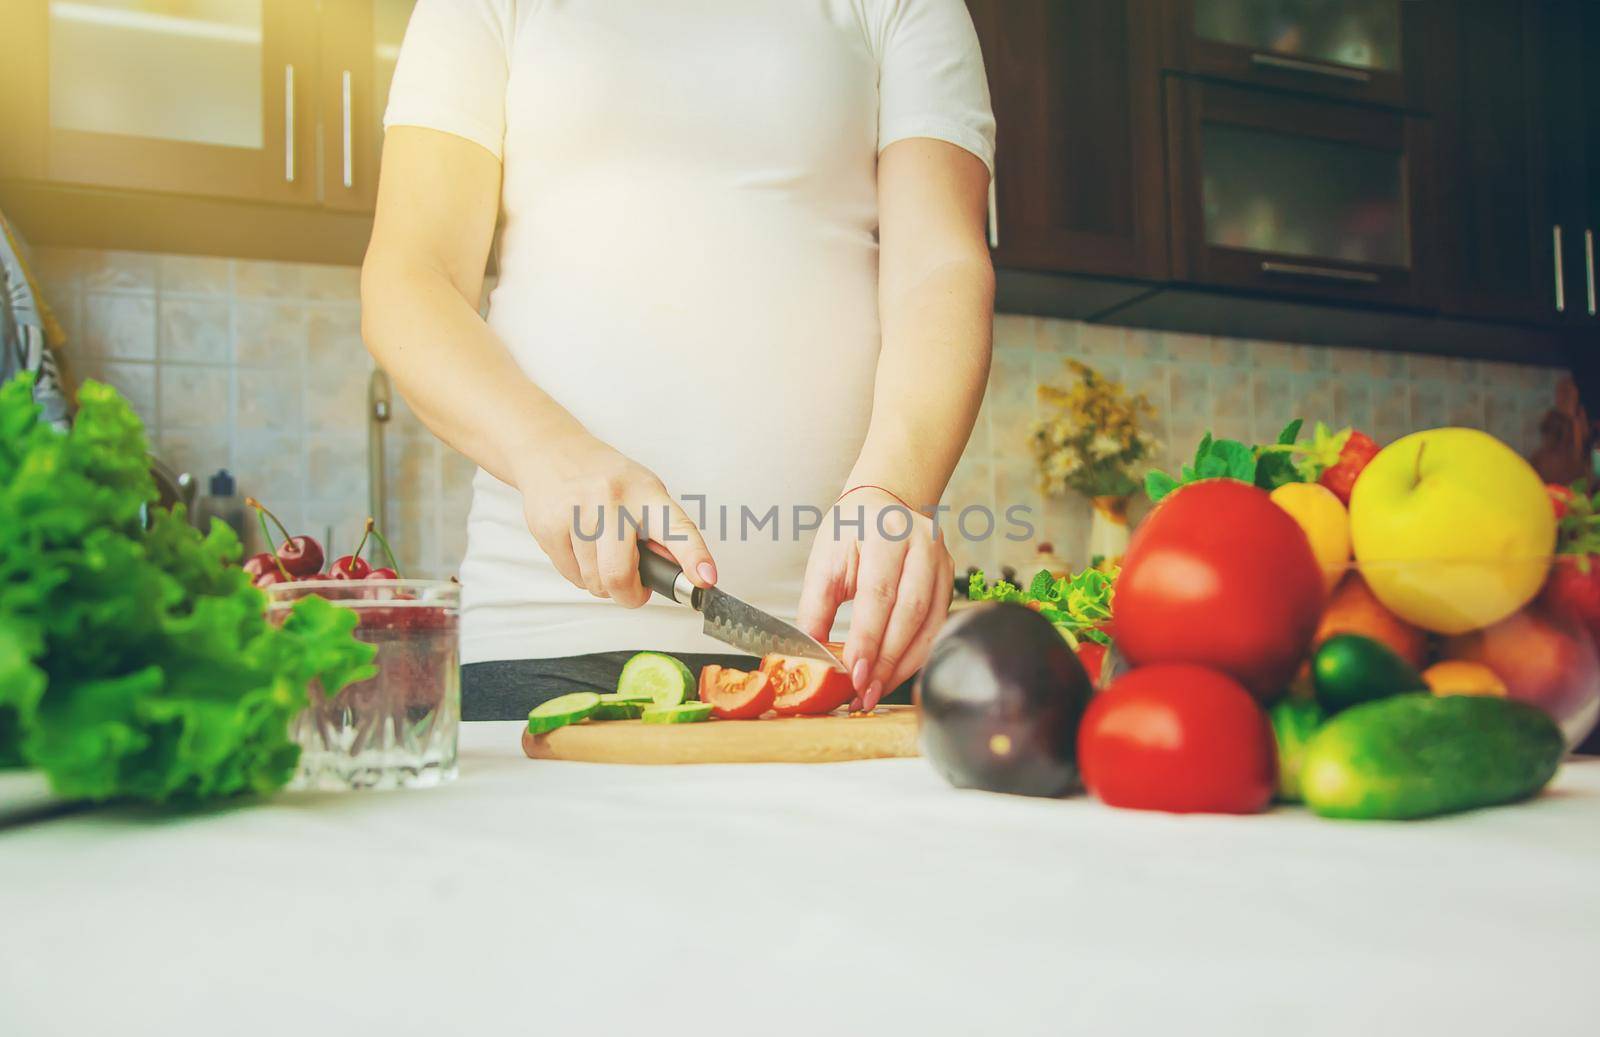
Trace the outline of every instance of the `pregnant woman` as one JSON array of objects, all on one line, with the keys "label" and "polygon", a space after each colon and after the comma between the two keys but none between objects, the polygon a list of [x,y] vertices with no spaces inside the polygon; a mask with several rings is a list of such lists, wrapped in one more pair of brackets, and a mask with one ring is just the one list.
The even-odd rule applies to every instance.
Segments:
[{"label": "pregnant woman", "polygon": [[[478,464],[463,568],[463,712],[468,719],[520,718],[538,701],[570,690],[613,689],[622,660],[640,648],[749,667],[700,632],[698,616],[648,594],[636,574],[643,539],[669,552],[698,586],[719,585],[827,640],[841,604],[852,601],[844,658],[860,702],[869,706],[919,668],[949,606],[953,562],[931,516],[973,425],[989,369],[993,276],[984,236],[994,128],[978,44],[962,0],[419,0],[405,39],[390,99],[376,223],[362,278],[364,339],[427,427]],[[499,270],[484,320],[479,305],[491,248]]]}]

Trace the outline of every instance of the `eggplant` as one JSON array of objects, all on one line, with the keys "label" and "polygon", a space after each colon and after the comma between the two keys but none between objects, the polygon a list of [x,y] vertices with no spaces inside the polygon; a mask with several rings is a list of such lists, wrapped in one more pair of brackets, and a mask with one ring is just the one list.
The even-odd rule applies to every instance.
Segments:
[{"label": "eggplant", "polygon": [[922,752],[954,787],[1054,798],[1072,791],[1080,784],[1076,755],[1078,726],[1094,689],[1090,677],[1055,627],[1033,610],[1011,603],[992,602],[965,610],[946,624],[916,682]]}]

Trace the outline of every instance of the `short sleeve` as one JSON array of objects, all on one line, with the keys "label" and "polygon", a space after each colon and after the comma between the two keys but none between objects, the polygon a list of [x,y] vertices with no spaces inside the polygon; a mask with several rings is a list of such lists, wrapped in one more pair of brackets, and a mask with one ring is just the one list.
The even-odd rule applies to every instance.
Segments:
[{"label": "short sleeve", "polygon": [[501,159],[503,152],[506,98],[513,0],[418,0],[404,34],[383,126],[416,126],[449,133],[477,143]]},{"label": "short sleeve", "polygon": [[995,125],[980,47],[971,18],[962,0],[882,0],[878,45],[879,65],[879,108],[878,151],[903,138],[926,137],[942,140],[968,150],[993,170]]}]

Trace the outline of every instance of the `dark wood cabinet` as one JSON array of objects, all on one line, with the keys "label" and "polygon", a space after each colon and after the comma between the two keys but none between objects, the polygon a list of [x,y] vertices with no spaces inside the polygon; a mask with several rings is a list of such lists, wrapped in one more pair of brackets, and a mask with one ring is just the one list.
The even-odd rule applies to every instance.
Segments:
[{"label": "dark wood cabinet", "polygon": [[1160,25],[1149,2],[1114,0],[971,0],[969,6],[982,44],[998,126],[992,238],[997,264],[1008,268],[1158,279],[1168,274],[1160,103]]},{"label": "dark wood cabinet", "polygon": [[1545,59],[1543,129],[1549,160],[1549,248],[1554,271],[1554,320],[1561,325],[1590,330],[1600,329],[1600,310],[1596,299],[1595,235],[1600,226],[1600,81],[1595,48],[1600,46],[1600,6],[1589,0],[1547,0],[1538,4]]},{"label": "dark wood cabinet", "polygon": [[1419,104],[1427,83],[1425,49],[1420,47],[1423,8],[1436,5],[1440,0],[1344,0],[1335,4],[1316,0],[1166,0],[1170,67],[1196,75],[1227,79],[1262,88],[1312,93],[1345,100],[1393,105]]},{"label": "dark wood cabinet", "polygon": [[1393,109],[1357,106],[1172,76],[1167,82],[1168,173],[1174,276],[1179,280],[1254,291],[1417,307],[1431,304],[1436,297],[1435,172],[1431,121]]},{"label": "dark wood cabinet", "polygon": [[1438,112],[1441,164],[1446,173],[1440,180],[1441,242],[1445,272],[1442,311],[1468,317],[1540,323],[1554,312],[1555,286],[1545,104],[1546,49],[1541,0],[1486,0],[1452,7],[1449,23],[1442,28],[1451,44],[1443,48],[1445,91]]},{"label": "dark wood cabinet", "polygon": [[71,4],[37,0],[5,0],[0,5],[0,34],[13,57],[0,63],[0,199],[31,240],[45,244],[224,254],[252,257],[357,263],[365,247],[376,197],[383,111],[403,29],[415,0],[239,0],[225,4],[188,0],[89,0]]}]

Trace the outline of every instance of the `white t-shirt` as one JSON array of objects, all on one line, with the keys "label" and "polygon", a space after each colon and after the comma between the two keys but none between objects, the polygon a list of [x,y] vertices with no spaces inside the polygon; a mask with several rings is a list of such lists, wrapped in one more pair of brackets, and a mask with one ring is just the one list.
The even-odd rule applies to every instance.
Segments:
[{"label": "white t-shirt", "polygon": [[[959,145],[992,166],[994,126],[978,43],[962,0],[420,0],[406,33],[385,122],[445,131],[480,144],[504,162],[498,274],[487,319],[524,371],[598,437],[657,473],[672,494],[705,497],[703,529],[724,588],[792,618],[811,540],[803,507],[827,508],[842,490],[868,425],[878,349],[876,155],[894,140],[927,136]],[[538,658],[623,649],[727,650],[700,633],[698,617],[659,599],[636,611],[591,597],[559,577],[526,528],[518,493],[481,470],[475,478],[463,578],[463,661]],[[685,509],[698,522],[702,505],[691,499]],[[776,505],[778,522],[756,525]]]}]

